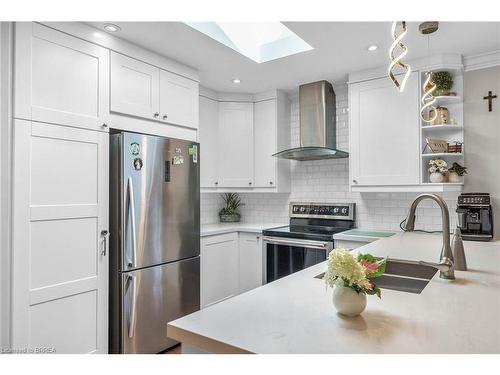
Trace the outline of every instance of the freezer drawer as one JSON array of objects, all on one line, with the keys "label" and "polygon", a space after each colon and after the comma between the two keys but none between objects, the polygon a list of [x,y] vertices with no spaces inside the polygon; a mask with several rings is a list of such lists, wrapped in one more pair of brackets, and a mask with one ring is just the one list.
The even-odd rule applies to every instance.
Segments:
[{"label": "freezer drawer", "polygon": [[120,288],[122,292],[121,305],[121,341],[120,345],[122,353],[157,353],[177,343],[166,336],[166,326],[168,322],[200,309],[199,284],[200,261],[199,256],[193,258],[130,272],[122,273],[120,279]]}]

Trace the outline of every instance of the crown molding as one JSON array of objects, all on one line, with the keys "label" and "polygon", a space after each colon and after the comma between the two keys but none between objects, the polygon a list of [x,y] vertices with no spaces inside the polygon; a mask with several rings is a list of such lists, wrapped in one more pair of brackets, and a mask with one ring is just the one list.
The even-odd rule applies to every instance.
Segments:
[{"label": "crown molding", "polygon": [[493,67],[500,66],[500,49],[495,51],[473,55],[464,56],[463,61],[464,59],[464,65],[465,71],[471,71]]}]

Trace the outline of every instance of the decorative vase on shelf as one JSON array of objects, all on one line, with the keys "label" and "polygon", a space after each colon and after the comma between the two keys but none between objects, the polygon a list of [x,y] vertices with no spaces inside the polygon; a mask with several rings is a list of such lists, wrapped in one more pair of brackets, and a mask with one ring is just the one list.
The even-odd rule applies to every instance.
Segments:
[{"label": "decorative vase on shelf", "polygon": [[443,174],[436,172],[429,174],[429,179],[431,183],[442,183],[445,181],[445,177]]},{"label": "decorative vase on shelf", "polygon": [[354,317],[359,315],[365,310],[367,301],[365,293],[357,293],[354,289],[347,287],[336,285],[333,291],[333,303],[336,309],[340,314],[351,317]]},{"label": "decorative vase on shelf", "polygon": [[451,171],[450,171],[448,175],[448,182],[453,183],[459,183],[463,182],[463,177],[458,174],[457,172]]}]

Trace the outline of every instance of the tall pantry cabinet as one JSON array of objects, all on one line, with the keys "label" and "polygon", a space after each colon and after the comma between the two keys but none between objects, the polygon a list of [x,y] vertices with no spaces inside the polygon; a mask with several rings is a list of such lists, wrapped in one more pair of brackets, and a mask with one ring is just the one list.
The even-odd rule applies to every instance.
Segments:
[{"label": "tall pantry cabinet", "polygon": [[[163,57],[116,39],[111,42],[95,38],[95,29],[80,23],[60,24],[16,23],[14,43],[14,91],[13,194],[11,338],[11,347],[62,353],[108,353],[108,260],[109,128],[187,139],[196,139],[198,124],[198,85],[196,72]],[[122,90],[122,82],[130,84],[133,90]]]},{"label": "tall pantry cabinet", "polygon": [[36,23],[17,23],[15,40],[14,117],[13,257],[12,280],[12,347],[17,348],[43,349],[60,353],[107,353],[108,298],[107,294],[108,262],[106,247],[108,224],[108,129],[106,125],[108,110],[109,50]]}]

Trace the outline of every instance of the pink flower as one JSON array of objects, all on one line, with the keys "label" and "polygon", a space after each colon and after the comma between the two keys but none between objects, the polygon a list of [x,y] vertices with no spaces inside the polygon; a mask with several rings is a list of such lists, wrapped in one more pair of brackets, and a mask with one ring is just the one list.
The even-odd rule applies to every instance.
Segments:
[{"label": "pink flower", "polygon": [[366,269],[367,274],[369,274],[373,273],[377,271],[379,267],[379,264],[375,262],[370,262],[366,259],[362,259],[364,260],[361,260],[361,263]]}]

